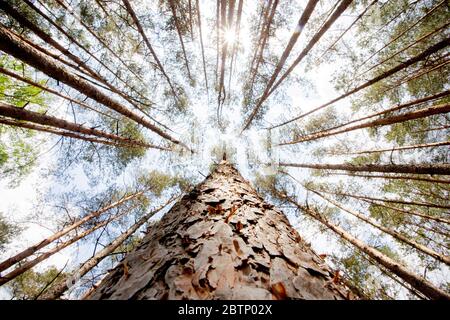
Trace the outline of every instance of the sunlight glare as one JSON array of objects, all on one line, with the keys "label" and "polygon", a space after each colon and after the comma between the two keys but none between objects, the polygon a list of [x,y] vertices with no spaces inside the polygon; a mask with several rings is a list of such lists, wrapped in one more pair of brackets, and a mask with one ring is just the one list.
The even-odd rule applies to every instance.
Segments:
[{"label": "sunlight glare", "polygon": [[234,30],[231,30],[229,29],[224,31],[224,38],[226,43],[228,44],[232,44],[234,43],[236,38],[235,35]]}]

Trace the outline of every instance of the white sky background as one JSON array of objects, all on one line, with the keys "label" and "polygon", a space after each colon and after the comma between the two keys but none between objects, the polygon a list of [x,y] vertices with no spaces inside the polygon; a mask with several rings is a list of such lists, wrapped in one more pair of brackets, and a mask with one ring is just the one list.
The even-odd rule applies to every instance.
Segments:
[{"label": "white sky background", "polygon": [[[196,88],[190,88],[184,79],[185,69],[183,61],[178,64],[177,69],[167,69],[169,77],[178,79],[187,91],[191,122],[181,118],[172,123],[157,113],[152,113],[178,134],[173,134],[188,144],[192,131],[201,144],[195,147],[197,153],[191,157],[186,156],[166,158],[155,151],[150,151],[140,163],[138,168],[132,166],[116,179],[119,185],[131,185],[133,173],[137,170],[141,171],[160,170],[166,172],[174,172],[185,171],[196,177],[198,183],[203,179],[199,172],[206,175],[213,160],[211,150],[225,141],[229,148],[236,150],[235,162],[242,175],[251,181],[254,173],[249,167],[246,151],[249,147],[262,161],[267,160],[264,144],[266,137],[266,130],[259,130],[255,125],[242,136],[238,136],[243,122],[241,114],[242,93],[242,80],[248,72],[248,63],[252,47],[250,39],[250,21],[256,13],[255,6],[256,1],[244,1],[244,5],[240,36],[241,48],[238,52],[236,67],[230,84],[238,98],[230,104],[225,103],[223,110],[223,117],[230,122],[225,133],[221,133],[217,128],[216,116],[217,94],[213,89],[216,51],[215,44],[215,30],[213,26],[215,19],[215,1],[200,1],[205,52],[208,67],[209,93],[209,104],[205,89],[199,41],[192,42],[186,37],[185,45],[189,55],[191,71],[197,82]],[[281,88],[287,92],[287,97],[280,105],[269,99],[266,103],[270,108],[263,119],[272,124],[279,123],[282,117],[289,118],[326,102],[337,96],[332,80],[333,73],[344,66],[338,61],[334,63],[323,63],[309,72],[305,72],[305,60],[295,70],[294,75],[310,81],[314,86],[313,90],[297,85]],[[38,159],[38,165],[34,170],[17,188],[9,189],[5,181],[0,181],[0,210],[14,221],[25,222],[35,210],[35,206],[43,207],[40,196],[51,186],[53,190],[63,191],[65,187],[52,179],[42,179],[42,173],[47,168],[52,167],[57,159],[56,149]],[[289,210],[285,210],[290,221],[304,239],[309,242],[317,253],[335,253],[339,248],[335,241],[336,237],[318,231],[317,224],[311,224]],[[91,253],[92,248],[87,244],[80,247],[73,246],[55,255],[37,266],[34,270],[42,270],[51,265],[62,268],[69,259],[69,266],[75,266],[87,258]],[[12,242],[7,251],[0,254],[1,259],[38,241],[54,232],[34,223],[25,223],[26,229],[19,237]],[[304,147],[301,152],[293,152],[288,148],[274,148],[275,160],[281,159],[287,162],[318,162],[310,155],[314,147],[309,145]],[[288,1],[294,8],[289,27],[278,31],[277,36],[280,44],[278,55],[282,52],[307,1]],[[173,46],[167,46],[160,42],[157,34],[165,36],[164,31],[157,32],[146,32],[164,66],[165,58],[173,56]],[[139,18],[145,12],[153,12],[152,20],[159,26],[166,21],[160,17],[153,1],[131,1]],[[321,49],[327,44],[349,24],[356,14],[342,16],[319,43]],[[70,187],[80,191],[93,191],[80,167],[73,171],[73,180]],[[287,67],[303,48],[312,35],[307,26],[297,43],[286,64]],[[438,283],[450,279],[449,269],[445,267],[427,275]],[[294,169],[288,171],[300,181],[309,176],[309,170]],[[350,101],[346,100],[335,105],[339,113],[350,113]],[[372,147],[368,143],[367,134],[358,132],[346,136],[360,139],[367,148]],[[164,105],[165,101],[161,94],[162,87],[153,92],[152,98],[160,105]],[[323,13],[331,7],[328,1],[321,1],[316,10]],[[146,59],[138,54],[134,54],[133,60],[146,68]],[[365,226],[353,229],[364,238],[364,234],[373,231]],[[323,159],[323,163],[342,162],[342,157]],[[417,256],[404,257],[413,267],[417,261]],[[352,43],[352,31],[343,38],[348,45]],[[51,147],[57,139],[51,138],[41,150]],[[176,34],[169,34],[175,46],[180,45]],[[273,132],[274,144],[279,140],[285,140],[290,137],[277,137],[277,132]],[[8,298],[7,293],[0,288],[0,298]],[[148,72],[146,81],[153,81],[153,72]],[[154,141],[162,141],[153,134],[149,134]],[[332,143],[337,141],[333,138],[321,143]],[[291,106],[291,111],[286,115],[286,106]],[[64,113],[60,111],[52,110],[55,115]],[[98,191],[106,186],[100,186],[94,191]],[[228,84],[228,72],[224,83]],[[312,52],[317,54],[318,45]],[[128,30],[131,35],[138,35]],[[61,105],[65,102],[58,100]]]}]

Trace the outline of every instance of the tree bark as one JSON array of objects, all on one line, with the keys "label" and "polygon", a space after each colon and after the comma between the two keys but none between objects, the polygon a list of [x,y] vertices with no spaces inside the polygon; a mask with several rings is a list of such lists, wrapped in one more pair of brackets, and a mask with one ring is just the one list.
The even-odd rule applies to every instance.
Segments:
[{"label": "tree bark", "polygon": [[287,166],[292,167],[316,169],[323,170],[332,170],[361,171],[374,172],[397,173],[424,174],[431,174],[450,175],[450,164],[420,164],[400,165],[392,164],[380,165],[376,164],[356,165],[346,163],[338,164],[313,164],[291,163],[279,163],[280,166]]},{"label": "tree bark", "polygon": [[382,118],[362,123],[338,130],[323,131],[323,132],[315,134],[305,136],[293,141],[290,141],[278,144],[277,146],[288,145],[314,140],[347,132],[352,131],[359,129],[380,126],[390,125],[394,124],[423,118],[435,115],[441,114],[445,114],[450,112],[450,103],[444,103],[403,114]]},{"label": "tree bark", "polygon": [[17,40],[7,29],[0,27],[0,49],[16,58],[25,62],[53,78],[66,84],[98,102],[133,120],[149,129],[164,138],[176,144],[180,144],[189,150],[189,148],[179,141],[169,135],[139,115],[119,103],[84,80],[68,72],[63,68],[41,54],[30,46]]},{"label": "tree bark", "polygon": [[[301,16],[293,33],[290,38],[288,43],[268,82],[262,95],[247,121],[244,126],[242,131],[246,130],[256,115],[263,102],[266,100],[268,93],[275,81],[278,75],[282,69],[289,55],[297,41],[310,17],[318,2],[318,0],[309,0]],[[253,87],[254,75],[252,81],[252,85]]]},{"label": "tree bark", "polygon": [[130,145],[132,144],[146,148],[161,148],[145,143],[145,142],[127,138],[113,134],[108,133],[97,129],[84,127],[84,126],[51,116],[27,110],[21,108],[6,104],[0,101],[0,115],[22,121],[26,121],[52,127],[87,135],[91,135]]},{"label": "tree bark", "polygon": [[[176,197],[172,197],[169,201],[145,215],[137,221],[129,228],[92,257],[85,262],[77,269],[76,274],[79,278],[83,276],[96,266],[104,259],[112,253],[127,239],[133,234],[143,225],[154,215],[171,203]],[[67,279],[63,279],[59,283],[55,285],[52,289],[44,294],[40,299],[43,300],[52,300],[60,298],[63,293],[68,289]]]},{"label": "tree bark", "polygon": [[314,299],[339,299],[354,298],[353,294],[343,285],[333,280],[333,273],[325,264],[305,243],[291,226],[283,213],[263,201],[252,188],[228,162],[222,161],[206,180],[185,196],[153,227],[137,248],[133,251],[114,269],[102,281],[86,298],[91,300],[100,299],[283,299],[287,298]]},{"label": "tree bark", "polygon": [[271,127],[271,129],[283,126],[313,113],[339,101],[349,96],[386,78],[416,63],[425,59],[431,55],[447,47],[450,43],[450,38],[446,38],[428,48],[417,55],[405,61],[375,77],[368,81],[322,105],[289,120],[277,125]]},{"label": "tree bark", "polygon": [[87,222],[94,218],[99,216],[105,212],[122,204],[143,194],[145,192],[141,191],[124,197],[117,201],[96,211],[94,211],[70,225],[64,228],[60,231],[55,233],[49,237],[11,257],[0,263],[0,272],[5,270],[17,263],[34,254],[34,253],[60,238]]},{"label": "tree bark", "polygon": [[378,229],[390,235],[396,239],[432,257],[441,262],[443,262],[448,265],[450,265],[450,256],[441,254],[423,245],[412,240],[400,233],[396,231],[389,228],[383,226],[373,219],[352,209],[346,208],[341,204],[334,200],[314,190],[308,189],[322,198],[335,206],[340,209],[354,216]]},{"label": "tree bark", "polygon": [[406,267],[390,258],[381,252],[370,246],[364,243],[340,227],[332,223],[313,209],[303,206],[286,196],[284,196],[287,200],[298,207],[299,209],[326,226],[331,230],[360,250],[393,273],[398,276],[413,287],[424,294],[431,299],[437,299],[450,300],[450,295],[446,292],[440,289],[424,278],[410,271]]}]

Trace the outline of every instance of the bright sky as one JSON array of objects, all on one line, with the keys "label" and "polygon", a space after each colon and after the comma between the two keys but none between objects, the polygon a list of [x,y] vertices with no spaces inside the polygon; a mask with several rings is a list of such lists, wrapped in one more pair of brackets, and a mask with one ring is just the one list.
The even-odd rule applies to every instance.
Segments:
[{"label": "bright sky", "polygon": [[[196,154],[172,158],[170,162],[155,151],[150,151],[139,164],[138,170],[186,171],[197,177],[197,182],[201,181],[202,177],[199,172],[206,175],[213,160],[211,153],[213,148],[225,142],[228,148],[236,151],[235,162],[242,175],[252,181],[254,172],[249,168],[247,154],[249,150],[264,161],[268,160],[264,145],[267,134],[267,130],[259,130],[255,125],[242,136],[239,135],[243,120],[240,112],[242,103],[242,84],[248,72],[248,62],[252,50],[250,23],[256,14],[255,1],[244,1],[244,7],[236,66],[231,81],[232,93],[237,97],[223,107],[223,117],[228,126],[224,133],[217,130],[216,114],[217,96],[213,88],[215,63],[215,30],[213,26],[215,19],[215,1],[204,0],[200,2],[202,13],[203,37],[205,42],[205,53],[209,70],[210,96],[206,96],[199,46],[199,42],[186,39],[186,47],[191,57],[190,64],[197,81],[196,88],[189,87],[184,79],[184,64],[180,61],[177,70],[172,69],[168,70],[169,75],[184,83],[189,102],[190,119],[178,119],[171,121],[155,112],[156,116],[176,132],[176,136],[189,144],[192,132],[199,143],[196,147]],[[4,212],[11,220],[23,223],[27,228],[10,246],[7,251],[0,254],[1,259],[38,241],[52,232],[49,225],[44,226],[26,222],[38,207],[45,207],[41,200],[41,196],[49,187],[60,192],[66,188],[53,180],[43,179],[42,174],[45,169],[54,165],[58,155],[57,149],[39,158],[39,164],[34,170],[18,187],[10,189],[5,182],[0,180],[0,212]],[[266,102],[270,107],[264,119],[272,124],[278,123],[281,117],[289,118],[317,106],[334,98],[337,94],[332,81],[332,75],[343,66],[338,61],[334,63],[324,63],[310,71],[305,71],[305,62],[301,63],[292,74],[313,83],[313,89],[305,87],[302,83],[281,87],[286,93],[286,98],[278,103],[270,99]],[[319,254],[335,252],[340,247],[327,235],[319,232],[317,226],[306,221],[301,217],[297,217],[292,210],[285,210],[287,215],[293,225]],[[88,257],[92,249],[88,244],[80,247],[73,246],[57,254],[38,266],[36,270],[41,270],[50,265],[55,265],[61,269],[69,259],[69,266],[74,266]],[[280,56],[288,40],[307,1],[279,1],[285,6],[291,6],[292,14],[287,27],[276,31],[278,45],[273,48]],[[178,46],[178,39],[175,34],[166,35],[162,32],[147,31],[149,38],[162,62],[173,55],[173,46],[165,46],[163,42],[169,37]],[[292,162],[312,162],[317,161],[311,156],[312,146],[306,146],[300,152],[292,151],[288,148],[275,148],[275,160],[281,159]],[[145,12],[152,12],[152,19],[158,29],[163,22],[156,7],[157,1],[139,1],[137,13],[139,17]],[[80,191],[96,191],[88,183],[88,179],[80,168],[75,167],[70,187]],[[325,45],[352,21],[352,16],[348,15],[341,18],[321,40],[319,45]],[[311,35],[307,26],[290,56],[287,66],[304,46]],[[136,167],[129,167],[117,180],[120,186],[131,183],[131,173],[136,172]],[[350,106],[348,100],[335,105],[339,113],[350,113]],[[132,56],[133,61],[144,68],[148,68],[145,57],[137,53]],[[309,175],[308,170],[289,170],[297,179],[302,180]],[[161,94],[162,89],[158,88],[151,97],[164,106],[165,101]],[[448,268],[436,272],[435,279],[440,281],[450,274]],[[322,13],[330,8],[329,1],[321,1],[317,10]],[[234,34],[227,29],[225,37],[230,45],[236,41]],[[276,131],[272,133],[273,143],[285,139]],[[52,138],[42,149],[50,148],[56,140]],[[351,32],[343,38],[347,44],[351,44]],[[146,75],[148,82],[152,82],[152,72]],[[335,158],[325,162],[339,162],[343,159]],[[358,233],[367,232],[367,228],[359,228]],[[0,297],[7,297],[6,293],[0,289]],[[152,134],[153,141],[161,141]],[[224,82],[229,83],[227,73]],[[65,110],[66,105],[58,109]],[[100,190],[106,186],[98,186]],[[365,134],[358,133],[362,138]]]}]

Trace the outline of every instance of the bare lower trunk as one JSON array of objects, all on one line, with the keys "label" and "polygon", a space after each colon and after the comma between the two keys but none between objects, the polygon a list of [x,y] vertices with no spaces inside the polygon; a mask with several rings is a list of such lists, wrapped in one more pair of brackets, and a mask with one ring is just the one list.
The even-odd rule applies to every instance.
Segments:
[{"label": "bare lower trunk", "polygon": [[396,239],[411,246],[416,249],[423,252],[423,253],[427,254],[441,262],[443,262],[448,265],[450,265],[450,257],[444,254],[441,254],[411,239],[400,233],[395,230],[388,228],[380,224],[373,219],[355,210],[345,207],[341,204],[333,199],[329,198],[314,190],[308,189],[319,196],[340,209],[362,220],[376,228],[390,235]]},{"label": "bare lower trunk", "polygon": [[130,200],[140,196],[145,192],[141,191],[124,197],[121,199],[112,203],[111,204],[100,209],[92,212],[68,226],[61,230],[55,233],[49,237],[30,247],[11,257],[0,263],[0,272],[5,270],[17,263],[27,258],[46,246],[65,235],[79,227],[87,222],[113,208],[117,207]]},{"label": "bare lower trunk", "polygon": [[27,44],[22,42],[18,39],[5,28],[0,27],[0,50],[5,52],[43,72],[53,78],[66,84],[84,94],[92,99],[129,118],[144,126],[164,138],[176,144],[180,144],[189,150],[189,148],[179,141],[169,135],[138,114],[130,110],[81,78],[75,75],[70,73],[63,68],[52,61]]},{"label": "bare lower trunk", "polygon": [[[100,263],[104,259],[109,255],[115,251],[121,244],[133,234],[153,216],[173,201],[176,197],[172,197],[170,200],[158,208],[152,211],[145,215],[136,222],[129,228],[92,257],[85,262],[76,270],[76,274],[78,277],[82,277]],[[42,296],[41,300],[52,300],[57,299],[69,288],[68,284],[67,279],[63,279],[48,292],[47,292]]]},{"label": "bare lower trunk", "polygon": [[410,271],[406,267],[390,258],[376,249],[362,242],[340,227],[327,220],[327,219],[314,210],[308,207],[300,205],[288,197],[284,196],[290,202],[297,206],[301,210],[313,218],[319,221],[341,237],[366,254],[378,263],[385,267],[390,271],[398,276],[413,287],[421,292],[431,299],[441,299],[450,300],[450,295],[437,287],[424,278]]},{"label": "bare lower trunk", "polygon": [[366,128],[389,125],[429,117],[435,115],[441,114],[445,114],[450,112],[450,103],[445,103],[421,109],[407,113],[369,121],[359,124],[337,130],[322,131],[321,133],[309,135],[300,138],[296,140],[285,142],[278,144],[278,146],[295,144],[319,139],[322,138],[356,130]]},{"label": "bare lower trunk", "polygon": [[314,164],[292,163],[284,163],[280,162],[278,166],[284,166],[302,168],[306,168],[322,170],[343,170],[355,172],[373,172],[396,173],[423,174],[429,174],[450,175],[450,164],[442,164],[438,163],[434,164],[411,164],[407,165],[385,164],[386,165],[370,164],[356,165],[348,163],[334,164]]},{"label": "bare lower trunk", "polygon": [[156,147],[141,141],[127,138],[96,129],[86,127],[82,125],[71,122],[51,116],[30,111],[0,102],[0,116],[7,117],[22,121],[26,121],[52,127],[70,131],[81,134],[89,135],[107,139],[125,144],[134,144],[134,145],[146,148],[151,148]]},{"label": "bare lower trunk", "polygon": [[283,299],[287,298],[302,299],[339,299],[354,298],[353,294],[343,285],[334,279],[332,270],[305,243],[289,223],[283,213],[264,202],[231,165],[224,160],[206,179],[172,208],[149,232],[138,247],[125,258],[86,298],[91,299]]},{"label": "bare lower trunk", "polygon": [[[370,80],[343,94],[322,105],[291,119],[277,125],[272,126],[271,129],[283,126],[292,122],[298,120],[327,107],[349,96],[358,92],[363,89],[368,87],[396,73],[401,70],[405,69],[410,66],[420,61],[424,60],[431,55],[436,53],[445,48],[450,44],[450,37],[435,44],[423,51],[417,55],[405,61],[375,77]],[[271,91],[275,90],[277,84],[275,84]],[[276,83],[278,83],[284,78],[280,78],[280,80]]]}]

